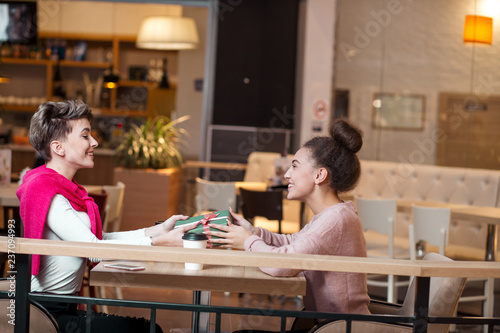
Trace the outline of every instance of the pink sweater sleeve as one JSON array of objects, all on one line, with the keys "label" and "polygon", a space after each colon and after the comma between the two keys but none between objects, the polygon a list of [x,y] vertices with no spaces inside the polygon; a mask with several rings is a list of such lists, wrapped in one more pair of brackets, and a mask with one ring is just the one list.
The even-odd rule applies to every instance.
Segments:
[{"label": "pink sweater sleeve", "polygon": [[[282,253],[318,254],[331,255],[353,255],[356,251],[356,247],[361,246],[355,242],[349,242],[352,233],[360,235],[359,225],[357,216],[355,212],[342,204],[333,206],[314,217],[311,222],[298,232],[290,235],[272,233],[262,228],[261,237],[253,235],[246,240],[244,246],[246,251]],[[275,276],[296,276],[301,270],[262,267],[261,270],[270,275]]]}]

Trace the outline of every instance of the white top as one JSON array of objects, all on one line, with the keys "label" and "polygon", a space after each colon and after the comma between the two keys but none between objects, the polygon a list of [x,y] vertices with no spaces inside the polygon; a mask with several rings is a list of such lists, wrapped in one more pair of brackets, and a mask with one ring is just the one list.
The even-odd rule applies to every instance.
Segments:
[{"label": "white top", "polygon": [[[99,240],[90,230],[90,220],[86,212],[81,212],[74,210],[70,203],[64,196],[57,194],[52,200],[47,216],[42,237],[43,239],[100,243],[124,244],[139,245],[151,245],[151,238],[146,236],[144,229],[123,232],[103,233],[103,240]],[[86,266],[87,258],[63,256],[41,256],[39,272],[36,276],[32,274],[31,285],[31,292],[47,292],[57,294],[73,294],[79,291],[81,286]],[[93,262],[100,262],[99,258],[89,258]]]}]

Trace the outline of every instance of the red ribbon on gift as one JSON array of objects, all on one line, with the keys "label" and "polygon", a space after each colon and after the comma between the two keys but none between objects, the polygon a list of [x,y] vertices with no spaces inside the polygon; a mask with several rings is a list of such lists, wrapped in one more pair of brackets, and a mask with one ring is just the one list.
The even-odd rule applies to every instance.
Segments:
[{"label": "red ribbon on gift", "polygon": [[[200,222],[203,226],[204,231],[206,232],[210,231],[210,227],[208,225],[210,222],[210,220],[215,218],[218,217],[219,214],[211,213],[209,214],[205,214],[202,220],[200,220]],[[210,242],[207,242],[207,248],[212,248],[213,246],[212,242],[211,244],[211,235],[207,235],[210,241]]]}]

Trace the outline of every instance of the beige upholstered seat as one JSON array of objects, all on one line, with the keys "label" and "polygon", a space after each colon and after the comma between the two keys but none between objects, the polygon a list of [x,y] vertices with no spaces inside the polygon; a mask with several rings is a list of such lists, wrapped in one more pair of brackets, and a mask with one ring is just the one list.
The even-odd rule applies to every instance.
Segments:
[{"label": "beige upholstered seat", "polygon": [[[465,278],[455,278],[433,277],[430,280],[429,316],[452,317],[455,312],[458,302],[463,290],[466,280]],[[369,305],[371,314],[385,314],[411,317],[414,313],[415,291],[415,280],[413,280],[408,289],[402,306],[379,304],[375,303]],[[410,325],[400,324],[393,324],[357,321],[352,323],[351,332],[387,333],[404,332],[412,332],[414,328]],[[310,332],[323,333],[329,333],[346,332],[346,321],[342,320],[330,322],[322,323],[314,327]],[[428,333],[448,333],[450,324],[429,324],[428,329]],[[423,260],[446,261],[452,260],[436,253],[428,253]]]}]

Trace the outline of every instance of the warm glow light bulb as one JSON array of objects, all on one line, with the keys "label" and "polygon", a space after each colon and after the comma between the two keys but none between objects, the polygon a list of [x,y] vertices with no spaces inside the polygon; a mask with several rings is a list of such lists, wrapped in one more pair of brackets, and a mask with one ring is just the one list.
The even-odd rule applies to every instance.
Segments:
[{"label": "warm glow light bulb", "polygon": [[478,14],[487,16],[495,18],[499,18],[500,16],[500,0],[483,0],[481,4],[479,13]]},{"label": "warm glow light bulb", "polygon": [[117,88],[117,83],[113,82],[107,82],[105,83],[104,84],[105,88],[112,89]]}]

